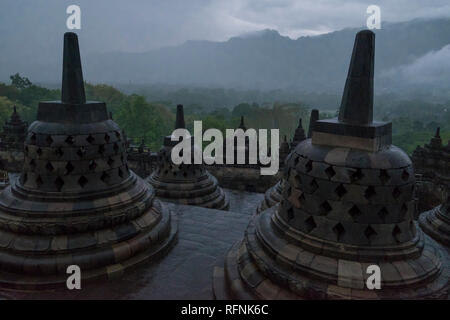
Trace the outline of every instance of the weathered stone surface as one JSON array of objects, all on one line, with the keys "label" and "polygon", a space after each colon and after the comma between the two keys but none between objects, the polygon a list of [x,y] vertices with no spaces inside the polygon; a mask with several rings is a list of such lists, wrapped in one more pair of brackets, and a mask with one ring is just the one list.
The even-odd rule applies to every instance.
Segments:
[{"label": "weathered stone surface", "polygon": [[0,238],[12,240],[0,242],[0,288],[40,289],[64,285],[67,277],[66,268],[73,263],[83,269],[82,280],[112,277],[152,257],[162,256],[176,241],[177,225],[170,212],[156,199],[154,189],[130,171],[127,164],[126,139],[118,125],[107,116],[106,104],[99,102],[85,102],[83,82],[77,36],[73,33],[66,33],[64,37],[64,49],[62,101],[40,102],[38,109],[37,120],[30,125],[24,147],[24,165],[19,179],[12,179],[12,184],[0,194]]},{"label": "weathered stone surface", "polygon": [[[243,240],[235,244],[224,259],[219,261],[214,273],[214,292],[217,299],[274,299],[280,297],[303,299],[350,298],[354,299],[431,298],[446,298],[448,293],[449,269],[447,251],[418,228],[415,222],[414,186],[415,182],[411,161],[403,151],[390,144],[391,135],[390,124],[374,124],[372,120],[374,35],[371,31],[364,31],[357,34],[339,119],[316,121],[313,127],[312,138],[301,142],[288,157],[283,177],[284,183],[280,205],[272,207],[254,216],[245,233]],[[381,289],[371,291],[365,285],[365,273],[367,266],[372,264],[378,265],[381,270]],[[380,138],[380,142],[374,149],[358,144],[349,145],[342,136],[366,139]],[[316,132],[326,133],[341,138],[316,141]]]},{"label": "weathered stone surface", "polygon": [[230,245],[239,239],[244,231],[253,212],[255,205],[260,201],[262,194],[226,190],[231,203],[231,209],[240,211],[231,211],[224,215],[223,211],[198,207],[167,203],[167,207],[177,216],[179,228],[177,244],[167,254],[164,258],[146,263],[133,269],[133,272],[126,272],[119,278],[91,283],[82,283],[82,290],[68,290],[64,287],[51,290],[37,292],[9,291],[0,291],[0,297],[12,299],[153,299],[213,299],[211,274],[216,260],[226,252]]},{"label": "weathered stone surface", "polygon": [[[170,136],[164,137],[164,144],[158,155],[158,163],[156,168],[147,180],[155,189],[157,197],[165,201],[188,205],[192,205],[223,210],[228,210],[229,203],[224,192],[219,186],[216,178],[208,172],[202,164],[194,164],[194,152],[192,152],[191,159],[191,164],[184,163],[177,165],[172,162],[171,153],[173,148],[177,142],[172,141]],[[176,129],[184,128],[184,118],[182,105],[178,105],[177,110]],[[192,151],[195,147],[192,142]]]}]

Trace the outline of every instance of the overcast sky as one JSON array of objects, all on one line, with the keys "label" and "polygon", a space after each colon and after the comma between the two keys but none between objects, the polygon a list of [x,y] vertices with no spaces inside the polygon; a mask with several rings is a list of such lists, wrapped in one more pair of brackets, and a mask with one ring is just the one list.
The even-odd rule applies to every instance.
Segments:
[{"label": "overcast sky", "polygon": [[294,38],[305,35],[313,35],[349,27],[359,27],[364,25],[367,18],[366,9],[369,4],[380,5],[382,21],[402,21],[419,18],[450,16],[450,0],[384,0],[380,1],[348,0],[157,0],[0,0],[0,38],[3,43],[19,51],[22,44],[25,50],[29,50],[28,45],[51,45],[51,41],[60,41],[60,35],[67,30],[65,22],[67,18],[66,9],[69,4],[78,4],[82,11],[82,29],[78,32],[83,38],[84,47],[94,52],[111,51],[143,51],[169,45],[176,45],[188,40],[206,40],[223,41],[233,36],[267,28],[278,30],[281,34]]}]

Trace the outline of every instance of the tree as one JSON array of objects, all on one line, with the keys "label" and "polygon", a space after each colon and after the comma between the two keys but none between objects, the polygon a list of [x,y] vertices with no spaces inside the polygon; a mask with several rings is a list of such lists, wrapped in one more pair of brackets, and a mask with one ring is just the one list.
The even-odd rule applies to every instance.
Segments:
[{"label": "tree", "polygon": [[18,89],[24,89],[32,86],[32,85],[31,81],[27,78],[25,77],[21,77],[19,73],[17,73],[15,74],[10,76],[11,82],[12,85]]}]

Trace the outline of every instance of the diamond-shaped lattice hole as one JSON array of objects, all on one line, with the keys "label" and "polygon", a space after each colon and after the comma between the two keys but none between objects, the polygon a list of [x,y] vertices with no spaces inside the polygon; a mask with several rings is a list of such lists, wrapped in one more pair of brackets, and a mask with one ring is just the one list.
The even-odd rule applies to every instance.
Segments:
[{"label": "diamond-shaped lattice hole", "polygon": [[338,241],[342,240],[343,237],[345,233],[345,229],[341,223],[339,223],[335,225],[332,230],[336,236],[337,240]]},{"label": "diamond-shaped lattice hole", "polygon": [[47,135],[46,140],[47,144],[50,145],[53,143],[53,139],[52,139],[51,135]]},{"label": "diamond-shaped lattice hole", "polygon": [[99,145],[98,151],[101,155],[102,154],[105,152],[105,146],[103,145]]},{"label": "diamond-shaped lattice hole", "polygon": [[65,140],[66,143],[70,145],[73,145],[74,143],[74,139],[73,137],[69,135]]},{"label": "diamond-shaped lattice hole", "polygon": [[74,169],[74,167],[71,163],[70,161],[66,164],[65,169],[66,167],[66,174],[70,174]]},{"label": "diamond-shaped lattice hole", "polygon": [[51,172],[55,169],[54,168],[50,161],[48,161],[45,167],[47,171]]},{"label": "diamond-shaped lattice hole", "polygon": [[43,183],[43,181],[40,175],[36,178],[36,183],[39,188]]},{"label": "diamond-shaped lattice hole", "polygon": [[77,155],[81,158],[86,154],[86,148],[84,146],[80,147],[77,151]]},{"label": "diamond-shaped lattice hole", "polygon": [[114,161],[110,156],[107,161],[107,163],[111,168],[113,166],[114,162]]},{"label": "diamond-shaped lattice hole", "polygon": [[91,144],[95,141],[95,138],[91,135],[89,135],[86,139],[87,142]]},{"label": "diamond-shaped lattice hole", "polygon": [[305,225],[307,233],[309,233],[314,229],[317,227],[317,226],[313,217],[311,216],[305,220]]},{"label": "diamond-shaped lattice hole", "polygon": [[392,236],[399,242],[399,237],[401,233],[401,230],[396,224],[392,232]]},{"label": "diamond-shaped lattice hole", "polygon": [[392,193],[393,197],[396,199],[398,199],[400,197],[401,193],[400,189],[397,187],[395,187]]},{"label": "diamond-shaped lattice hole", "polygon": [[36,167],[36,163],[34,159],[31,159],[29,163],[29,164],[33,171]]},{"label": "diamond-shaped lattice hole", "polygon": [[408,174],[407,170],[404,169],[402,173],[401,177],[403,181],[407,181],[409,178],[409,172]]},{"label": "diamond-shaped lattice hole", "polygon": [[287,211],[287,216],[288,220],[292,220],[294,217],[294,211],[292,207],[290,207]]},{"label": "diamond-shaped lattice hole", "polygon": [[342,198],[347,192],[346,188],[341,184],[335,189],[334,193],[335,191],[336,195],[338,195],[339,198]]},{"label": "diamond-shaped lattice hole", "polygon": [[41,156],[43,152],[41,148],[38,148],[36,151],[36,153],[40,156]]},{"label": "diamond-shaped lattice hole", "polygon": [[305,164],[305,168],[306,172],[310,172],[312,170],[313,164],[312,160],[310,160]]},{"label": "diamond-shaped lattice hole", "polygon": [[315,179],[313,179],[310,183],[311,189],[311,193],[314,193],[319,187],[319,186]]},{"label": "diamond-shaped lattice hole", "polygon": [[348,212],[353,219],[353,220],[357,221],[356,220],[362,213],[359,208],[355,205],[353,205],[351,209]]},{"label": "diamond-shaped lattice hole", "polygon": [[367,200],[371,200],[376,194],[375,189],[373,186],[369,186],[365,191],[365,194],[364,195]]},{"label": "diamond-shaped lattice hole", "polygon": [[386,216],[387,218],[388,213],[387,209],[384,207],[378,212],[378,216],[382,219],[380,220],[385,221]]},{"label": "diamond-shaped lattice hole", "polygon": [[83,176],[82,176],[78,179],[78,183],[83,189],[84,187],[88,182],[87,178]]},{"label": "diamond-shaped lattice hole", "polygon": [[102,181],[106,183],[109,179],[110,177],[108,173],[104,172],[103,172],[102,176],[100,178]]},{"label": "diamond-shaped lattice hole", "polygon": [[25,146],[24,151],[27,156],[28,154],[29,150],[28,146]]},{"label": "diamond-shaped lattice hole", "polygon": [[61,147],[59,147],[55,150],[55,154],[59,157],[62,157],[64,153]]},{"label": "diamond-shaped lattice hole", "polygon": [[329,213],[331,210],[332,212],[332,207],[329,203],[328,201],[324,201],[320,206],[320,210],[323,215],[325,215]]},{"label": "diamond-shaped lattice hole", "polygon": [[363,174],[361,169],[359,168],[357,169],[353,172],[352,173],[350,177],[351,181],[354,182],[361,180],[364,176],[364,174]]},{"label": "diamond-shaped lattice hole", "polygon": [[329,179],[330,179],[334,176],[335,176],[336,173],[332,166],[329,166],[326,170],[325,168],[325,173],[326,173]]},{"label": "diamond-shaped lattice hole", "polygon": [[97,163],[93,160],[92,159],[89,163],[89,170],[93,171],[94,170],[96,169],[97,165]]},{"label": "diamond-shaped lattice hole", "polygon": [[369,225],[365,230],[364,233],[365,237],[370,241],[374,240],[373,239],[377,234],[375,230]]},{"label": "diamond-shaped lattice hole", "polygon": [[185,177],[187,177],[187,172],[185,170],[183,173],[184,178]]},{"label": "diamond-shaped lattice hole", "polygon": [[117,143],[114,143],[113,149],[116,154],[119,150],[119,147]]},{"label": "diamond-shaped lattice hole", "polygon": [[120,178],[123,178],[123,170],[122,172],[121,168],[118,169],[118,174]]},{"label": "diamond-shaped lattice hole", "polygon": [[57,186],[58,191],[62,191],[61,190],[64,184],[64,182],[62,178],[58,176],[55,181],[55,183],[54,181],[56,188]]},{"label": "diamond-shaped lattice hole", "polygon": [[107,143],[110,141],[110,136],[107,134],[105,134],[104,138]]},{"label": "diamond-shaped lattice hole", "polygon": [[383,184],[386,184],[390,179],[390,177],[387,171],[388,170],[381,169],[380,171],[379,178]]}]

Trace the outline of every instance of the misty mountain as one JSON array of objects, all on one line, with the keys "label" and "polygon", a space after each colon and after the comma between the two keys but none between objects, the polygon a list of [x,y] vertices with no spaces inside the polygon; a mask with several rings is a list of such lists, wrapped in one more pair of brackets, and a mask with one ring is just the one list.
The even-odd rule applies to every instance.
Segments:
[{"label": "misty mountain", "polygon": [[[263,89],[292,89],[306,91],[339,91],[343,89],[355,35],[359,28],[342,30],[318,36],[301,37],[295,40],[282,36],[276,30],[264,30],[232,38],[224,42],[200,41],[188,41],[179,46],[167,47],[142,53],[113,52],[83,55],[83,40],[80,36],[85,76],[86,81],[108,83],[161,84],[194,86]],[[376,57],[375,66],[377,91],[388,91],[395,87],[409,85],[432,86],[444,76],[448,79],[449,75],[441,75],[449,70],[450,60],[443,58],[449,51],[445,46],[450,45],[450,19],[440,19],[426,20],[418,19],[412,21],[397,23],[384,23],[381,30],[376,30]],[[60,79],[60,62],[53,59],[45,63],[30,63],[30,67],[24,74],[32,80],[52,82]],[[426,69],[427,81],[418,81]],[[447,63],[447,68],[441,68],[442,63]]]}]

